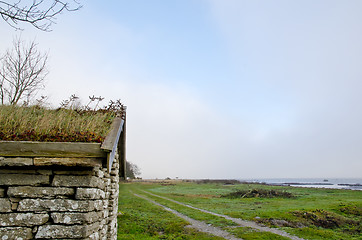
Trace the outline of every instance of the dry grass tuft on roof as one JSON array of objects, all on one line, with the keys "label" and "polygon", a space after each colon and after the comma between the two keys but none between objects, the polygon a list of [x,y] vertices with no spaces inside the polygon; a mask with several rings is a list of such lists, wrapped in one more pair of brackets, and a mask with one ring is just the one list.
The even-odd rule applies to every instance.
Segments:
[{"label": "dry grass tuft on roof", "polygon": [[47,109],[43,107],[35,106],[0,105],[0,140],[5,141],[32,141],[55,142],[102,142],[106,136],[110,128],[111,124],[117,113],[113,111],[100,110],[96,111],[87,110],[76,110],[60,108],[55,110]]}]

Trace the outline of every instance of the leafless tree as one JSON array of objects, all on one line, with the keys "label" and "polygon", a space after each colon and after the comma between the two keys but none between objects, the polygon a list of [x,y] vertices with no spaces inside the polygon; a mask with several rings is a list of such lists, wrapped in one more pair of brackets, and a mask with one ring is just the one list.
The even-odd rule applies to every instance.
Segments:
[{"label": "leafless tree", "polygon": [[33,96],[36,91],[44,87],[44,80],[48,73],[47,66],[48,53],[41,53],[37,48],[37,44],[33,41],[27,44],[18,37],[13,40],[13,48],[7,50],[5,54],[0,59],[0,96],[1,104],[17,104],[22,99],[26,98],[28,99]]},{"label": "leafless tree", "polygon": [[7,1],[0,1],[0,14],[3,19],[11,26],[17,29],[21,29],[18,24],[22,22],[28,23],[34,26],[34,27],[43,31],[51,31],[50,27],[55,21],[57,15],[65,11],[77,11],[82,7],[77,0],[70,1],[52,0],[9,0]]}]

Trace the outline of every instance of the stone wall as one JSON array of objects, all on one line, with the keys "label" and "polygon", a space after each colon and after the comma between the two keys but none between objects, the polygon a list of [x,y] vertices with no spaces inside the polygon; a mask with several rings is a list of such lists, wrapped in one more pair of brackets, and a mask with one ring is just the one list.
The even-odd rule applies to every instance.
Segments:
[{"label": "stone wall", "polygon": [[106,159],[75,158],[77,159],[44,158],[0,157],[0,240],[13,239],[117,239],[117,221],[119,185],[119,165],[117,153],[109,175],[106,166]]}]

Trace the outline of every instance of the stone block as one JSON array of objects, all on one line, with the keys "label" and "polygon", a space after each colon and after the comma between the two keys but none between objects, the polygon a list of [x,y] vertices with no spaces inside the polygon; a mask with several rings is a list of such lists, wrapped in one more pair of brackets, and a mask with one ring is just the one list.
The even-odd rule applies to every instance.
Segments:
[{"label": "stone block", "polygon": [[95,176],[102,178],[104,177],[104,172],[100,170],[96,170],[95,172]]},{"label": "stone block", "polygon": [[15,240],[22,239],[24,240],[33,239],[32,234],[32,230],[31,228],[19,227],[0,227],[0,236],[2,240],[9,239],[7,240],[17,239]]},{"label": "stone block", "polygon": [[111,223],[111,224],[108,225],[107,239],[110,240],[117,240],[117,228],[116,230],[117,225],[115,225]]},{"label": "stone block", "polygon": [[59,196],[69,196],[74,195],[74,191],[75,192],[73,188],[57,187],[36,187],[26,186],[23,186],[19,187],[9,187],[8,192],[8,196],[12,197],[29,198],[53,198]]},{"label": "stone block", "polygon": [[110,208],[109,211],[109,218],[112,218],[117,217],[118,212],[118,208],[117,207],[115,208]]},{"label": "stone block", "polygon": [[0,169],[0,175],[5,174],[36,174],[36,170],[28,169]]},{"label": "stone block", "polygon": [[104,227],[107,223],[106,219],[102,219],[99,223],[100,224],[103,226],[104,224]]},{"label": "stone block", "polygon": [[78,199],[104,199],[105,197],[105,192],[99,189],[95,188],[77,188],[75,198]]},{"label": "stone block", "polygon": [[11,209],[12,211],[16,211],[19,204],[18,202],[12,202],[11,205]]},{"label": "stone block", "polygon": [[36,172],[42,175],[52,175],[53,173],[53,171],[51,170],[36,170]]},{"label": "stone block", "polygon": [[109,199],[111,194],[110,190],[109,192],[108,190],[106,193],[106,199]]},{"label": "stone block", "polygon": [[6,212],[11,212],[11,203],[9,199],[7,198],[0,198],[0,211],[1,213]]},{"label": "stone block", "polygon": [[103,213],[104,218],[108,218],[109,214],[109,210],[107,209],[106,209],[102,211]]},{"label": "stone block", "polygon": [[112,194],[116,194],[118,191],[118,189],[109,189],[109,192]]},{"label": "stone block", "polygon": [[107,240],[108,225],[104,225],[100,231],[99,230],[101,238],[103,240]]},{"label": "stone block", "polygon": [[49,176],[45,175],[41,175],[21,174],[0,174],[0,185],[6,185],[10,186],[17,185],[27,185],[34,186],[44,184],[49,184],[50,180]]},{"label": "stone block", "polygon": [[2,188],[0,188],[0,198],[4,197],[5,195],[5,190]]},{"label": "stone block", "polygon": [[55,186],[74,187],[96,187],[102,189],[105,187],[104,183],[101,179],[94,176],[89,175],[85,176],[74,176],[60,175],[56,175],[53,180],[52,185]]},{"label": "stone block", "polygon": [[118,184],[119,182],[119,177],[117,176],[111,176],[111,182],[114,183]]},{"label": "stone block", "polygon": [[119,188],[119,184],[117,183],[111,183],[110,187],[111,185],[111,189],[115,189]]},{"label": "stone block", "polygon": [[72,167],[77,167],[75,166],[84,167],[88,167],[101,166],[103,158],[91,158],[93,157],[85,158],[80,157],[68,158],[47,158],[43,157],[41,158],[34,158],[34,165],[37,166],[51,166],[56,165]]},{"label": "stone block", "polygon": [[62,238],[60,239],[67,238],[82,238],[87,237],[86,232],[86,226],[80,225],[67,226],[57,225],[47,225],[43,226],[39,226],[38,230],[35,236],[35,239],[52,239],[56,238],[57,239]]},{"label": "stone block", "polygon": [[118,206],[118,200],[109,200],[108,202],[108,206],[112,207],[113,208],[117,206]]},{"label": "stone block", "polygon": [[107,169],[105,167],[103,170],[104,173],[104,177],[107,178],[111,177],[110,176],[110,174],[109,174]]},{"label": "stone block", "polygon": [[103,178],[104,183],[106,187],[110,186],[111,182],[112,181],[108,178]]},{"label": "stone block", "polygon": [[35,236],[36,239],[41,239],[46,238],[44,239],[52,238],[50,239],[68,238],[72,239],[77,238],[85,238],[98,231],[99,227],[99,223],[94,223],[96,224],[84,225],[74,225],[70,226],[58,225],[49,225],[39,226],[38,230]]},{"label": "stone block", "polygon": [[49,218],[49,215],[47,214],[26,213],[25,213],[8,213],[4,214],[0,214],[0,226],[25,226],[29,227],[39,225],[41,225],[47,222]]},{"label": "stone block", "polygon": [[72,213],[66,212],[64,213],[51,213],[51,217],[56,224],[61,224],[72,225],[89,223],[93,223],[98,221],[104,217],[104,213],[102,212],[98,212],[76,213]]},{"label": "stone block", "polygon": [[73,212],[86,212],[103,210],[103,200],[81,200],[59,199],[24,199],[19,202],[18,211],[23,212],[34,212],[51,211],[64,212],[68,211]]},{"label": "stone block", "polygon": [[33,158],[26,158],[18,157],[8,158],[0,157],[0,166],[32,166],[33,164]]},{"label": "stone block", "polygon": [[118,202],[119,193],[118,192],[116,193],[112,193],[110,196],[110,198],[115,199],[117,199]]},{"label": "stone block", "polygon": [[115,216],[110,223],[107,225],[113,229],[117,229],[117,219]]},{"label": "stone block", "polygon": [[85,239],[87,240],[99,240],[100,238],[100,236],[99,232],[96,232],[92,234],[87,238]]},{"label": "stone block", "polygon": [[103,209],[101,210],[107,209],[108,208],[109,200],[103,200],[102,203]]},{"label": "stone block", "polygon": [[53,172],[55,173],[53,174],[60,175],[93,175],[93,172],[89,170],[81,170],[83,171],[75,170],[67,170],[69,171],[63,170],[58,170]]},{"label": "stone block", "polygon": [[11,197],[9,198],[11,202],[20,202],[20,200],[23,200],[21,198]]},{"label": "stone block", "polygon": [[9,200],[10,198],[11,205],[11,209],[12,211],[16,211],[19,203],[21,199],[22,198],[16,198],[10,197]]}]

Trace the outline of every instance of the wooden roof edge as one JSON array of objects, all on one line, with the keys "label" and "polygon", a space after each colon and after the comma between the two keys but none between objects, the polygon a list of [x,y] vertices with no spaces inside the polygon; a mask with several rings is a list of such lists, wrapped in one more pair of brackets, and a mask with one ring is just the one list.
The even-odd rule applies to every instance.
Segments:
[{"label": "wooden roof edge", "polygon": [[106,157],[106,153],[100,149],[100,143],[69,142],[43,142],[21,141],[0,141],[0,156],[9,157],[17,157],[15,156],[24,157]]},{"label": "wooden roof edge", "polygon": [[113,120],[110,131],[103,142],[100,148],[105,151],[107,152],[111,152],[114,148],[114,146],[118,144],[119,138],[123,127],[124,121],[121,117],[117,117]]}]

